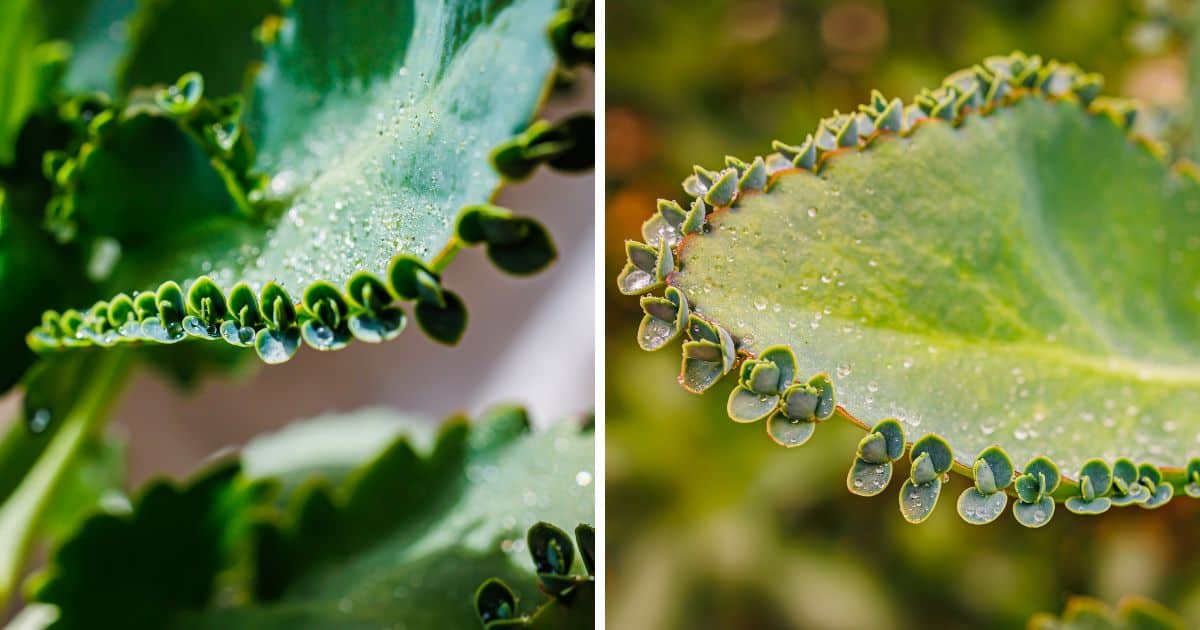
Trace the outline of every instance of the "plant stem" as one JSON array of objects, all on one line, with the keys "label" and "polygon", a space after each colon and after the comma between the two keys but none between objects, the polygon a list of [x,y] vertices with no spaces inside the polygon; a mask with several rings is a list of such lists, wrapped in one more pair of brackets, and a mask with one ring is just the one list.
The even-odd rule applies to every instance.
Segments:
[{"label": "plant stem", "polygon": [[465,247],[464,243],[454,234],[444,248],[434,257],[429,266],[432,271],[437,274],[441,275],[454,259],[459,251]]},{"label": "plant stem", "polygon": [[129,371],[130,361],[127,353],[119,348],[107,351],[92,373],[91,379],[83,387],[81,396],[62,421],[62,425],[40,457],[16,489],[0,507],[0,609],[4,606],[14,590],[42,514],[56,491],[64,473],[75,458],[89,435],[93,434],[103,421]]}]

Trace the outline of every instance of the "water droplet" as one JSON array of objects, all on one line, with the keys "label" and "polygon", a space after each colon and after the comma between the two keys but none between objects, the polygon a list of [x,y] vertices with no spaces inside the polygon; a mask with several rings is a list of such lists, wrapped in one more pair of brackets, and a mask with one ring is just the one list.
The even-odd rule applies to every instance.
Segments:
[{"label": "water droplet", "polygon": [[35,434],[39,434],[45,431],[50,424],[52,417],[50,409],[42,408],[35,411],[27,420],[28,429]]},{"label": "water droplet", "polygon": [[844,378],[850,375],[852,370],[850,364],[842,364],[837,366],[836,373],[839,378]]},{"label": "water droplet", "polygon": [[755,298],[753,302],[755,309],[759,311],[763,311],[767,308],[768,304],[766,299],[760,296]]},{"label": "water droplet", "polygon": [[808,216],[811,218],[815,218],[817,215],[818,211],[816,207],[810,207],[807,211]]}]

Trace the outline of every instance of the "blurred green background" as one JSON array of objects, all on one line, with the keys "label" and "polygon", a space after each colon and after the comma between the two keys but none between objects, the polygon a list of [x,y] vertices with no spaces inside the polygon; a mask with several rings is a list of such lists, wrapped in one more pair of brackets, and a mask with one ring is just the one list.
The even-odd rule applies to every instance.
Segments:
[{"label": "blurred green background", "polygon": [[1106,75],[1106,93],[1136,97],[1158,110],[1140,122],[1142,130],[1172,140],[1171,114],[1187,93],[1178,24],[1189,3],[1121,0],[868,2],[864,1],[703,0],[679,1],[609,0],[607,4],[606,274],[607,300],[607,617],[611,628],[1020,628],[1034,611],[1060,611],[1070,595],[1087,594],[1111,602],[1131,593],[1149,596],[1183,614],[1191,627],[1200,627],[1200,560],[1194,552],[1200,517],[1197,502],[1177,500],[1158,510],[1119,509],[1096,519],[1061,512],[1043,530],[1024,530],[1009,516],[979,528],[960,521],[952,504],[966,482],[956,477],[930,520],[920,526],[907,525],[898,514],[896,488],[871,500],[850,495],[844,477],[862,432],[842,421],[824,423],[808,446],[789,452],[771,443],[759,425],[736,425],[724,415],[728,381],[701,398],[678,387],[679,344],[653,354],[639,351],[634,339],[641,313],[636,299],[618,295],[614,280],[624,261],[623,240],[638,236],[658,197],[680,198],[679,183],[696,162],[714,168],[727,153],[743,157],[766,153],[773,138],[798,143],[832,110],[851,111],[875,89],[906,99],[958,68],[1016,49],[1074,63]]}]

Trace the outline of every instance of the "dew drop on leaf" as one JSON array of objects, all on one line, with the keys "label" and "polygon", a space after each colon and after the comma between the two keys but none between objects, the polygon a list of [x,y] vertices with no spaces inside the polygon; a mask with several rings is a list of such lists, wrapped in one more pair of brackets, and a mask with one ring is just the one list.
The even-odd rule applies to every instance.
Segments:
[{"label": "dew drop on leaf", "polygon": [[52,415],[49,409],[41,408],[33,412],[27,419],[27,426],[30,432],[37,434],[43,433],[49,426],[52,419]]}]

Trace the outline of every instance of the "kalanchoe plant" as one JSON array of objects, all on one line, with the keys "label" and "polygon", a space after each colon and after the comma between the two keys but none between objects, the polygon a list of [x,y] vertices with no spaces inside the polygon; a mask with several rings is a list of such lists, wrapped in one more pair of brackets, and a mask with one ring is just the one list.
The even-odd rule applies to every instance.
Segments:
[{"label": "kalanchoe plant", "polygon": [[[956,503],[961,517],[977,525],[998,519],[1013,496],[1013,515],[1027,527],[1046,525],[1060,501],[1072,512],[1094,515],[1115,506],[1159,507],[1176,495],[1200,496],[1200,426],[1193,421],[1197,348],[1187,331],[1200,310],[1193,291],[1200,264],[1193,207],[1200,202],[1200,171],[1184,160],[1168,163],[1166,147],[1133,132],[1138,104],[1100,96],[1102,78],[1071,65],[1015,52],[985,59],[906,102],[874,92],[868,104],[821,120],[815,132],[798,141],[775,141],[772,153],[751,159],[728,157],[718,169],[697,166],[681,184],[691,203],[662,200],[641,231],[644,242],[627,242],[628,262],[616,281],[620,292],[641,297],[645,316],[637,341],[646,350],[662,349],[686,327],[680,383],[700,393],[731,371],[738,378],[727,409],[735,422],[767,420],[770,437],[789,447],[806,441],[817,421],[836,414],[867,430],[846,483],[854,494],[877,495],[891,479],[891,464],[908,448],[913,467],[900,496],[901,512],[908,521],[922,522],[939,499],[943,475],[953,470],[975,481]],[[806,410],[792,415],[793,399]]]},{"label": "kalanchoe plant", "polygon": [[[499,406],[472,424],[458,417],[445,422],[430,446],[418,446],[420,425],[386,410],[372,410],[299,422],[249,443],[237,459],[220,461],[185,484],[154,482],[134,501],[131,513],[93,515],[53,554],[48,571],[32,581],[32,600],[52,607],[50,628],[125,627],[367,627],[399,620],[427,628],[466,628],[474,615],[472,599],[481,580],[500,577],[512,601],[507,610],[520,617],[517,592],[532,601],[538,584],[556,597],[531,614],[534,627],[578,628],[592,625],[591,578],[571,574],[575,549],[568,542],[540,540],[537,533],[550,526],[529,521],[532,511],[556,520],[591,521],[593,506],[591,483],[580,483],[581,473],[591,474],[593,443],[590,430],[566,421],[547,431],[532,432],[524,410]],[[518,551],[526,527],[531,560]],[[524,497],[535,493],[538,509],[529,510]],[[489,597],[489,612],[497,615],[503,607]],[[142,604],[130,607],[128,597],[136,597]]]},{"label": "kalanchoe plant", "polygon": [[[591,169],[595,143],[591,112],[537,121],[538,109],[577,67],[594,62],[594,6],[588,1],[296,0],[41,3],[16,0],[0,8],[0,269],[0,391],[24,385],[23,422],[14,423],[0,440],[0,604],[8,602],[35,540],[54,548],[49,575],[31,589],[36,599],[58,607],[58,628],[94,624],[158,627],[181,616],[212,625],[286,623],[287,608],[337,590],[334,561],[350,561],[399,528],[407,545],[421,527],[404,519],[425,511],[430,523],[457,498],[479,523],[505,511],[490,502],[505,492],[466,496],[460,463],[493,455],[486,445],[523,432],[515,425],[489,425],[482,438],[453,423],[427,462],[403,442],[341,486],[295,490],[295,509],[262,523],[261,476],[227,467],[182,486],[152,485],[127,515],[97,516],[71,535],[97,502],[96,492],[73,494],[70,479],[109,449],[102,430],[109,409],[134,365],[155,365],[186,384],[211,369],[229,371],[251,356],[269,365],[288,361],[303,347],[332,352],[355,342],[384,343],[414,325],[438,343],[457,344],[469,324],[465,300],[442,280],[460,250],[479,245],[500,270],[517,275],[536,274],[555,259],[555,247],[541,223],[492,204],[502,185],[528,177],[541,166],[572,172]],[[202,614],[223,584],[216,571],[249,568],[254,578],[239,591],[246,608],[209,622]],[[521,466],[555,470],[563,454],[544,445],[516,460],[487,463],[515,476]],[[181,524],[193,549],[174,549],[185,540],[155,540],[139,551],[126,548],[127,536],[149,537],[162,523]],[[102,589],[121,583],[140,586],[155,604],[135,611]],[[475,540],[459,551],[437,542],[451,565],[485,561]],[[460,612],[470,621],[470,593],[484,576],[465,573]],[[500,573],[513,588],[526,593],[532,569],[513,575]],[[69,523],[47,524],[44,515],[63,506],[74,515]],[[547,514],[554,522],[585,522],[590,514]],[[325,610],[312,610],[314,627],[333,627]],[[183,562],[160,564],[178,553],[194,554],[196,563]],[[104,571],[125,569],[125,582],[106,580]],[[252,557],[230,547],[251,539]],[[331,527],[343,530],[337,542],[322,541]]]}]

